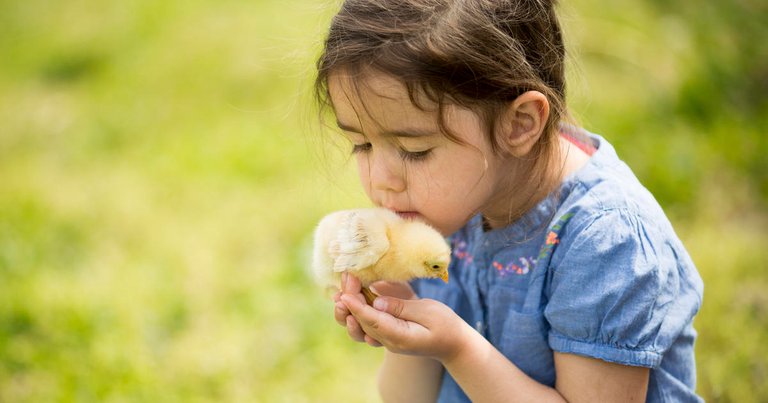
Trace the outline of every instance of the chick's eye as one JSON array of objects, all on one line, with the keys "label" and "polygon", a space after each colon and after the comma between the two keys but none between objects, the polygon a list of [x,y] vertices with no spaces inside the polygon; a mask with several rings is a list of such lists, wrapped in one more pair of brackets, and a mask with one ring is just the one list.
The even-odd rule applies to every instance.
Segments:
[{"label": "chick's eye", "polygon": [[353,144],[352,152],[353,154],[364,153],[370,151],[372,147],[371,143],[364,143],[360,144]]},{"label": "chick's eye", "polygon": [[436,270],[440,269],[440,266],[438,265],[433,265],[432,268]]}]

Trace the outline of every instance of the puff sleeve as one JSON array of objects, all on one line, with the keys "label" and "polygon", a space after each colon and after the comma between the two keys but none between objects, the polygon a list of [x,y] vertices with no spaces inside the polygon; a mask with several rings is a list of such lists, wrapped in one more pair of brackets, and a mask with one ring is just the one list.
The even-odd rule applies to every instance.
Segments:
[{"label": "puff sleeve", "polygon": [[545,294],[548,300],[543,313],[550,326],[548,341],[554,351],[583,355],[621,364],[654,368],[659,366],[665,352],[691,322],[701,303],[702,284],[690,259],[672,230],[663,223],[643,221],[637,214],[626,209],[614,209],[596,213],[582,219],[572,219],[560,232],[560,242],[553,251]]}]

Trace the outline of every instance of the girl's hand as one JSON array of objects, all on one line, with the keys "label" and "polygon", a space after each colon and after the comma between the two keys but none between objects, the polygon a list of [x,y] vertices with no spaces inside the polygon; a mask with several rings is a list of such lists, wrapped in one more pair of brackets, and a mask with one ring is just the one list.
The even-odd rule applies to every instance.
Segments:
[{"label": "girl's hand", "polygon": [[339,298],[354,318],[365,341],[370,343],[369,338],[395,353],[430,357],[442,362],[452,359],[471,338],[472,329],[452,310],[440,302],[428,299],[410,300],[386,296],[379,297],[374,302],[374,307],[369,306],[360,298],[355,295],[343,294]]},{"label": "girl's hand", "polygon": [[[361,285],[359,280],[353,276],[343,272],[342,277],[342,289],[333,296],[335,304],[334,311],[334,317],[338,324],[347,328],[349,336],[354,340],[360,342],[365,342],[372,346],[377,347],[383,346],[379,342],[372,338],[367,336],[355,318],[351,314],[345,303],[341,302],[341,295],[346,294],[364,303],[365,299],[361,292]],[[410,286],[404,283],[386,282],[375,282],[369,287],[378,295],[391,296],[403,299],[415,299],[416,295]]]}]

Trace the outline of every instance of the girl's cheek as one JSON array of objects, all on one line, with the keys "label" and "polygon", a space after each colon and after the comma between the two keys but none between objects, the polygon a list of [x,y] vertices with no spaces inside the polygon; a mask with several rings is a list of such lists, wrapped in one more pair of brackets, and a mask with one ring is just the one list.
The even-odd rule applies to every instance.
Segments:
[{"label": "girl's cheek", "polygon": [[370,174],[369,170],[370,168],[367,162],[360,156],[356,156],[357,162],[358,177],[365,190],[368,191],[370,187]]}]

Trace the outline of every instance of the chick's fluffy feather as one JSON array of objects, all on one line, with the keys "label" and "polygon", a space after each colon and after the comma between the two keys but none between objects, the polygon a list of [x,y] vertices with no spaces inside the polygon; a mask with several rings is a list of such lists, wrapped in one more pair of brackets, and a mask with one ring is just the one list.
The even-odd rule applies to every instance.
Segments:
[{"label": "chick's fluffy feather", "polygon": [[379,280],[403,282],[419,277],[428,278],[441,278],[447,281],[450,258],[450,249],[441,234],[427,224],[418,221],[406,220],[385,208],[371,208],[340,211],[329,214],[321,220],[315,232],[313,260],[313,271],[319,283],[327,287],[339,288],[341,273],[348,272],[359,278],[364,288]]}]

